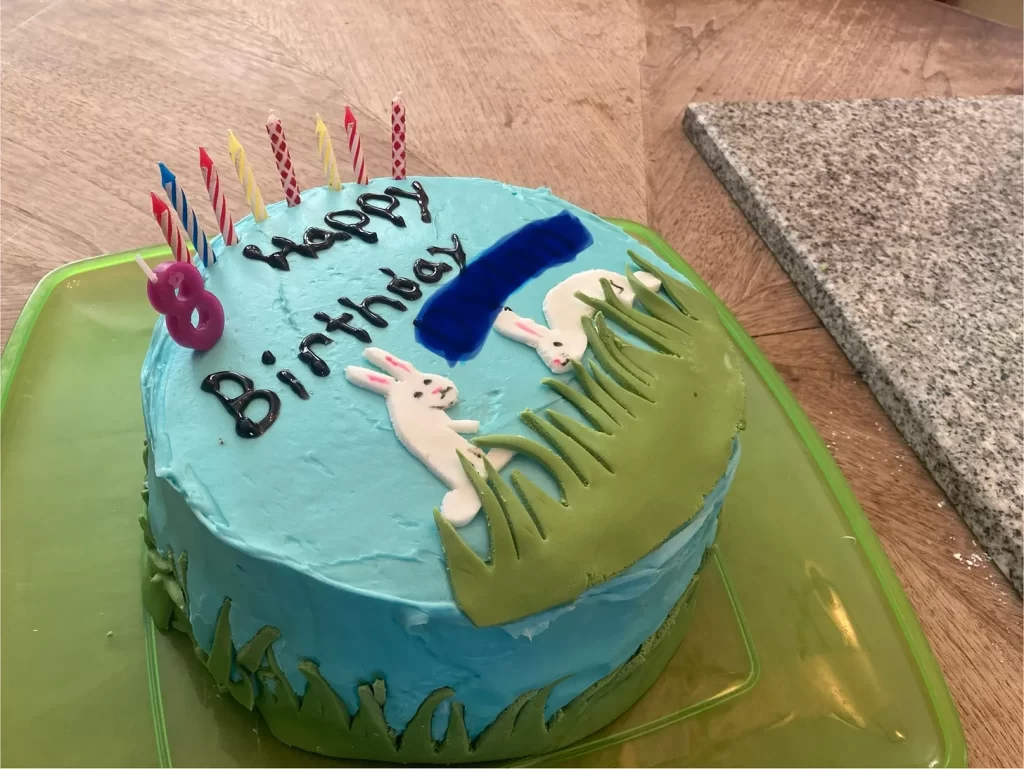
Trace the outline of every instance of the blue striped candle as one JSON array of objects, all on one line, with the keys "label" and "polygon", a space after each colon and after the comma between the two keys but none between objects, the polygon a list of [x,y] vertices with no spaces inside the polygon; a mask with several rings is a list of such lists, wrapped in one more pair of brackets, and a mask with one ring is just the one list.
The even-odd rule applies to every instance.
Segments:
[{"label": "blue striped candle", "polygon": [[210,261],[216,262],[216,257],[209,245],[207,237],[199,225],[198,220],[192,211],[184,194],[178,185],[175,176],[161,161],[159,167],[161,174],[161,183],[172,206],[191,240],[197,255],[205,267],[209,265]]}]

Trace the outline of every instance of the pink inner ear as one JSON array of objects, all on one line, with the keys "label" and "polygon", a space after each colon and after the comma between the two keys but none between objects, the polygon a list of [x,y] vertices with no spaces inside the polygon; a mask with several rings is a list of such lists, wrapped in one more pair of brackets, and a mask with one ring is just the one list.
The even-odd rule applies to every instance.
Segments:
[{"label": "pink inner ear", "polygon": [[372,382],[382,384],[388,384],[389,380],[385,377],[371,374],[367,378]]},{"label": "pink inner ear", "polygon": [[410,367],[404,363],[388,355],[386,357],[386,361],[393,366],[407,372],[411,371]]},{"label": "pink inner ear", "polygon": [[522,322],[515,322],[516,327],[526,332],[535,336],[541,336],[538,332],[526,324]]}]

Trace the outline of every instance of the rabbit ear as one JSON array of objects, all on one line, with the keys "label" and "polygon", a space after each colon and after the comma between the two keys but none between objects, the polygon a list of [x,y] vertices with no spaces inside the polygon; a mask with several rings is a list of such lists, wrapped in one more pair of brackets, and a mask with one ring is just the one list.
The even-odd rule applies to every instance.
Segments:
[{"label": "rabbit ear", "polygon": [[344,371],[346,378],[352,383],[364,389],[386,396],[396,381],[391,377],[369,369],[355,366],[347,366]]},{"label": "rabbit ear", "polygon": [[399,381],[417,376],[419,373],[413,365],[379,348],[369,347],[364,349],[364,357],[372,363],[387,372]]},{"label": "rabbit ear", "polygon": [[497,332],[515,341],[523,343],[535,348],[549,335],[550,329],[530,319],[521,317],[509,308],[505,308],[498,315],[493,326]]}]

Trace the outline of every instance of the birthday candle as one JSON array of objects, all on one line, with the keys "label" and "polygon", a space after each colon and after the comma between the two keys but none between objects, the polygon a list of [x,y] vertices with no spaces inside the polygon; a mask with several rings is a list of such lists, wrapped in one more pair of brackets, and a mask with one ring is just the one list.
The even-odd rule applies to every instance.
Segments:
[{"label": "birthday candle", "polygon": [[406,178],[406,112],[404,104],[401,99],[401,92],[398,92],[392,102],[392,135],[391,139],[392,161],[392,175],[395,180],[402,180]]},{"label": "birthday candle", "polygon": [[176,261],[191,262],[191,258],[180,229],[176,223],[172,211],[160,197],[151,192],[152,212],[163,233],[164,238],[171,250]]},{"label": "birthday candle", "polygon": [[260,191],[246,157],[244,149],[229,129],[228,134],[228,150],[236,169],[237,174],[255,221],[259,222],[267,219],[267,212]]},{"label": "birthday candle", "polygon": [[216,258],[209,246],[208,240],[188,202],[183,190],[178,186],[176,178],[162,162],[158,164],[161,175],[161,183],[170,201],[192,242],[197,256],[201,260],[204,267],[208,266],[211,261],[215,262]]},{"label": "birthday candle", "polygon": [[349,151],[351,155],[353,168],[358,184],[367,184],[368,180],[365,168],[357,126],[357,122],[349,106],[346,105],[345,110],[344,123],[347,134]]},{"label": "birthday candle", "polygon": [[155,273],[142,258],[140,254],[137,253],[135,259],[136,262],[144,273],[149,281],[153,282],[157,282],[158,279]]},{"label": "birthday candle", "polygon": [[199,162],[208,193],[215,213],[219,229],[223,237],[225,245],[234,245],[238,243],[238,239],[234,230],[232,216],[228,210],[224,193],[220,186],[219,175],[213,162],[205,148],[199,147]]},{"label": "birthday candle", "polygon": [[317,137],[319,153],[329,188],[335,191],[339,191],[343,188],[338,170],[335,153],[327,127],[322,120],[319,114],[317,114],[315,132]]},{"label": "birthday candle", "polygon": [[292,207],[301,203],[300,192],[281,122],[275,115],[271,114],[268,118],[266,128],[272,148],[281,179],[281,183],[286,197],[288,206]]}]

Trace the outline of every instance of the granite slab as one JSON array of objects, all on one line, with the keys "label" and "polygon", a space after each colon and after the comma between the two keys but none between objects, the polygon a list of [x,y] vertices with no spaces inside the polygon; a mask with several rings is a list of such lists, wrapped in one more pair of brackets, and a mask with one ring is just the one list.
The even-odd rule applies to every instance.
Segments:
[{"label": "granite slab", "polygon": [[1021,593],[1024,448],[1024,171],[1022,164],[1022,97],[814,102],[692,104],[682,120],[687,134],[870,387],[899,430],[938,482],[994,561]]}]

